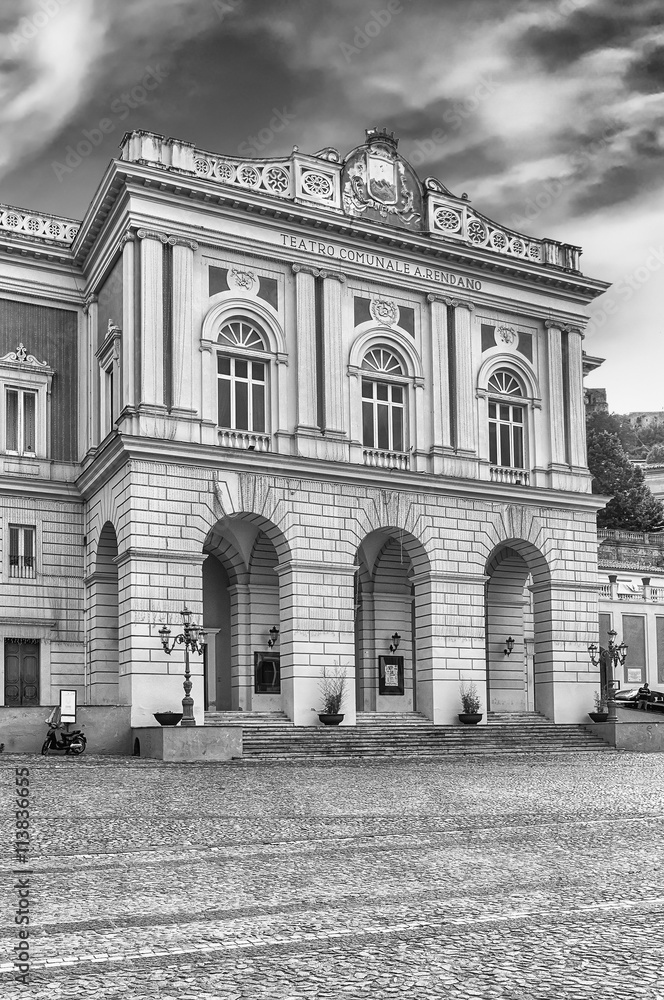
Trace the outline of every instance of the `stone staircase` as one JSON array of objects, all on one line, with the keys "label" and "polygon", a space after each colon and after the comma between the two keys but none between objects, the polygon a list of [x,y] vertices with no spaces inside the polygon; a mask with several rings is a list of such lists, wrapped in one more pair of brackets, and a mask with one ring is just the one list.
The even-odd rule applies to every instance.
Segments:
[{"label": "stone staircase", "polygon": [[243,730],[243,755],[245,759],[274,760],[305,760],[313,758],[428,758],[452,755],[487,755],[542,752],[553,753],[584,751],[613,751],[610,746],[581,725],[556,725],[536,713],[489,713],[486,726],[435,726],[423,715],[416,713],[357,713],[357,726],[321,727],[295,727],[282,712],[206,712],[205,725],[241,726]]}]

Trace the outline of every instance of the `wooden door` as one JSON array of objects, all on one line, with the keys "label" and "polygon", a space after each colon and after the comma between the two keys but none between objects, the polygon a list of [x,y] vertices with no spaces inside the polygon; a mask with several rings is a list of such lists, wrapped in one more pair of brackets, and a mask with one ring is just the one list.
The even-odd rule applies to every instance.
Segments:
[{"label": "wooden door", "polygon": [[39,694],[39,642],[19,642],[8,640],[5,644],[5,706],[36,706],[40,705]]}]

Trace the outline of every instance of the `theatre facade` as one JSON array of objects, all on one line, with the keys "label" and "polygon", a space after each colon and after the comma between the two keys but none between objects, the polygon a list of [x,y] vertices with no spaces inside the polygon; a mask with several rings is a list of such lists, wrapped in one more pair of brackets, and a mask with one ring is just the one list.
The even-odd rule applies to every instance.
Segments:
[{"label": "theatre facade", "polygon": [[420,712],[439,725],[457,722],[461,684],[476,683],[484,713],[537,710],[558,723],[583,721],[599,681],[586,649],[598,639],[597,498],[592,496],[586,461],[582,377],[585,306],[608,286],[581,273],[578,247],[521,235],[491,221],[435,178],[419,179],[391,133],[369,129],[364,142],[345,157],[334,149],[252,161],[203,151],[186,142],[144,132],[126,134],[118,159],[111,161],[82,223],[0,205],[0,323],[2,563],[2,691],[5,707],[54,705],[62,688],[75,688],[85,705],[130,705],[132,725],[153,724],[152,712],[177,708],[182,697],[182,651],[165,655],[158,632],[165,622],[175,630],[185,603],[209,634],[205,657],[192,657],[196,719],[202,724],[204,710],[283,711],[299,726],[318,725],[321,679],[341,669],[348,679],[344,724],[354,725],[356,712]]}]

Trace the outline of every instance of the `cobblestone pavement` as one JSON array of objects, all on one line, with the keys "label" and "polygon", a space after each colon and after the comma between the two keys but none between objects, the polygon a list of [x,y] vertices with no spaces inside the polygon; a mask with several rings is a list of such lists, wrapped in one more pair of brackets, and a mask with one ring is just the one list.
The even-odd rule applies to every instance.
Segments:
[{"label": "cobblestone pavement", "polygon": [[[502,758],[317,763],[180,765],[129,758],[41,758],[22,754],[0,757],[0,796],[3,857],[0,938],[0,996],[88,1000],[281,1000],[398,997],[453,1000],[594,998],[664,1000],[664,755],[570,753]],[[14,781],[16,768],[29,768],[31,840],[29,862],[30,907],[28,985],[17,982],[12,959],[19,929],[13,920],[18,898],[14,837]]]}]

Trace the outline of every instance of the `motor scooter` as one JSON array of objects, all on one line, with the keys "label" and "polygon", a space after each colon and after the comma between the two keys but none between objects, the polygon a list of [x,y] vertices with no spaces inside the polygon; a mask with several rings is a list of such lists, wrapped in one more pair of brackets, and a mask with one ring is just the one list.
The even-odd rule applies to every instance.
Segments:
[{"label": "motor scooter", "polygon": [[87,743],[86,738],[80,730],[69,731],[69,723],[64,724],[48,719],[47,724],[50,728],[41,750],[42,755],[46,755],[52,752],[62,752],[66,754],[79,755],[85,751]]}]

